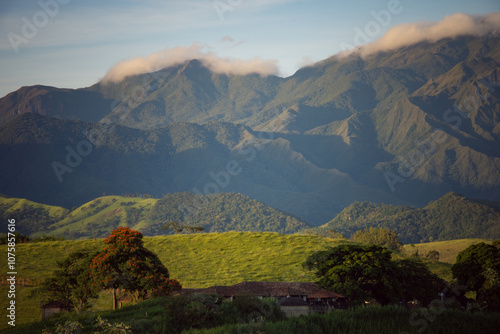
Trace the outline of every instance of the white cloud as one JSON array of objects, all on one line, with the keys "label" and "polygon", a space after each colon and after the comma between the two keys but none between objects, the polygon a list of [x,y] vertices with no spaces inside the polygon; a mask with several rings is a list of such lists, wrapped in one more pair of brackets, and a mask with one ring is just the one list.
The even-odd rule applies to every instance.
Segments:
[{"label": "white cloud", "polygon": [[235,40],[230,36],[227,35],[223,37],[220,41],[221,42],[234,43]]},{"label": "white cloud", "polygon": [[297,65],[298,69],[299,68],[310,66],[314,64],[316,62],[314,61],[313,61],[311,57],[307,56],[303,56],[299,63]]},{"label": "white cloud", "polygon": [[394,27],[387,31],[381,38],[374,42],[366,44],[356,49],[362,56],[367,56],[376,52],[387,51],[415,44],[424,41],[433,42],[445,38],[452,38],[463,35],[483,36],[489,34],[500,34],[500,12],[496,12],[480,16],[470,15],[459,13],[447,16],[442,20],[438,22],[422,22],[407,24],[402,24]]},{"label": "white cloud", "polygon": [[194,44],[188,47],[182,47],[168,48],[161,51],[155,52],[145,57],[138,57],[128,60],[121,61],[110,69],[103,78],[102,82],[120,82],[128,76],[152,72],[182,63],[192,59],[198,59],[207,67],[214,72],[219,73],[242,75],[256,73],[264,76],[271,75],[279,75],[278,60],[263,60],[259,58],[255,58],[248,60],[222,58],[211,52],[207,52],[203,51],[204,47]]}]

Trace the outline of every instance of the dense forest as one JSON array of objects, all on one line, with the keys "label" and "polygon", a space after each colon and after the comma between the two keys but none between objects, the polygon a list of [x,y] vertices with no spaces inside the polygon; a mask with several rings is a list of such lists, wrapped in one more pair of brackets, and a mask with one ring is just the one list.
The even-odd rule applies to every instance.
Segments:
[{"label": "dense forest", "polygon": [[319,228],[312,228],[309,224],[292,215],[266,205],[241,194],[223,193],[206,196],[184,192],[165,195],[162,199],[155,199],[148,195],[130,194],[123,196],[107,196],[101,197],[70,210],[19,199],[0,197],[0,215],[1,219],[14,218],[17,222],[17,231],[22,234],[37,237],[47,235],[72,239],[105,237],[110,231],[119,226],[125,226],[136,229],[148,236],[181,233],[173,228],[165,228],[167,223],[176,222],[179,226],[192,227],[183,229],[183,233],[198,232],[220,232],[235,231],[293,233],[310,232],[333,236],[332,231],[350,238],[356,232],[370,227],[385,228],[395,231],[404,244],[467,238],[478,238],[491,239],[500,238],[500,203],[470,199],[454,193],[450,193],[422,208],[406,206],[397,206],[380,203],[356,202],[347,207],[330,221]]},{"label": "dense forest", "polygon": [[177,222],[186,226],[199,227],[205,232],[215,232],[238,231],[293,233],[310,227],[307,223],[294,216],[268,206],[241,194],[222,193],[206,196],[189,193],[166,194],[162,199],[155,199],[147,195],[107,196],[98,198],[70,211],[65,209],[36,203],[20,199],[6,198],[0,197],[0,218],[5,219],[16,219],[18,233],[37,236],[44,235],[59,236],[70,239],[105,237],[112,230],[119,226],[127,226],[138,230],[148,236],[178,233],[174,230],[162,228],[166,223]]},{"label": "dense forest", "polygon": [[449,240],[461,238],[479,238],[494,239],[500,237],[500,210],[499,203],[469,199],[455,193],[450,193],[422,208],[417,208],[406,206],[397,206],[378,203],[356,202],[345,209],[332,220],[321,228],[333,230],[346,236],[351,236],[357,231],[370,227],[388,228],[397,232],[400,239],[403,243],[414,243],[443,240]]},{"label": "dense forest", "polygon": [[203,227],[205,232],[250,231],[273,231],[281,233],[292,233],[308,227],[306,223],[295,217],[251,199],[244,195],[224,193],[208,196],[195,195],[190,193],[169,194],[157,201],[147,218],[151,223],[150,227],[145,230],[146,235],[155,235],[162,234],[159,228],[164,224],[173,221],[180,221],[192,226],[198,226]]}]

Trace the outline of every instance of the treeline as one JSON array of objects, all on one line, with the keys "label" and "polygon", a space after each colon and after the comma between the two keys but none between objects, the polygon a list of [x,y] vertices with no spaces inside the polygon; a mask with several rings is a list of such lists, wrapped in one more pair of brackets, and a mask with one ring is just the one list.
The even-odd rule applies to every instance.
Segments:
[{"label": "treeline", "polygon": [[415,208],[407,206],[396,206],[377,203],[355,202],[338,214],[333,220],[322,226],[323,229],[335,231],[349,237],[357,231],[371,227],[386,228],[396,231],[402,243],[415,243],[468,238],[476,238],[493,239],[500,238],[500,209],[498,203],[469,199],[454,193],[450,193],[422,208]]},{"label": "treeline", "polygon": [[[27,201],[15,204],[12,200],[0,202],[0,219],[16,219],[16,231],[24,235],[41,234],[57,235],[68,239],[105,237],[117,226],[126,226],[137,229],[148,236],[178,233],[175,229],[166,230],[161,228],[167,223],[176,222],[184,226],[199,227],[205,232],[249,231],[254,232],[275,232],[287,234],[300,232],[318,233],[328,237],[332,231],[351,239],[356,232],[371,227],[390,229],[395,232],[404,244],[467,238],[500,239],[500,203],[469,199],[454,193],[450,193],[422,208],[389,205],[381,203],[356,202],[347,207],[332,220],[319,228],[312,228],[299,218],[268,206],[241,194],[222,193],[205,196],[185,192],[169,194],[158,200],[148,195],[135,194],[141,197],[132,197],[130,193],[125,197],[115,196],[101,197],[70,211],[62,208],[52,207]],[[182,233],[188,233],[192,229],[186,228]]]},{"label": "treeline", "polygon": [[[13,236],[15,239],[16,244],[22,243],[39,242],[54,241],[58,241],[65,240],[64,238],[51,236],[44,236],[33,238],[28,237],[30,236],[20,234],[17,232],[13,232]],[[0,233],[0,245],[4,245],[8,244],[8,240],[12,238],[12,236],[5,233]]]},{"label": "treeline", "polygon": [[33,233],[48,230],[49,226],[59,221],[66,216],[59,214],[54,215],[47,209],[43,207],[36,207],[26,204],[22,204],[20,207],[13,210],[9,210],[10,206],[4,203],[0,203],[0,216],[2,220],[11,219],[16,219],[16,229],[20,234],[29,235]]},{"label": "treeline", "polygon": [[[44,234],[59,236],[69,239],[106,237],[111,231],[119,226],[125,226],[133,228],[148,236],[163,235],[178,233],[188,233],[193,231],[216,232],[239,231],[264,232],[276,232],[286,234],[294,233],[310,227],[298,218],[254,200],[242,194],[222,193],[206,196],[184,192],[169,194],[158,200],[148,195],[135,194],[140,197],[133,197],[131,193],[124,196],[110,196],[98,198],[70,211],[60,208],[56,210],[52,207],[27,201],[28,204],[16,205],[20,200],[0,203],[0,215],[2,219],[12,218],[16,219],[16,230],[23,235]],[[167,230],[164,225],[175,222],[185,227],[181,230],[173,228]]]},{"label": "treeline", "polygon": [[247,231],[264,232],[293,233],[305,228],[309,227],[306,223],[291,215],[275,209],[241,194],[223,193],[207,196],[197,195],[190,193],[176,193],[167,195],[156,202],[150,213],[146,218],[151,224],[148,229],[144,230],[145,235],[156,235],[166,233],[160,228],[171,221],[182,222],[187,225],[201,227],[207,232]]}]

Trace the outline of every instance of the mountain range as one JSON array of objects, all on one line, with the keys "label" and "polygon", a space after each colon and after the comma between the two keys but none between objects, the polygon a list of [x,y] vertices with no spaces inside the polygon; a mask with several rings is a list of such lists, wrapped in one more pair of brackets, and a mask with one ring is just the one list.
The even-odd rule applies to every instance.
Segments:
[{"label": "mountain range", "polygon": [[[221,193],[216,195],[200,196],[190,193],[166,194],[162,199],[155,199],[148,195],[103,196],[70,210],[60,207],[56,207],[21,199],[0,196],[0,217],[4,219],[16,219],[16,232],[33,237],[42,236],[50,236],[74,239],[105,238],[118,226],[126,226],[139,231],[147,236],[164,235],[185,232],[222,232],[233,231],[276,232],[288,235],[311,227],[296,217],[265,205],[240,194]],[[200,203],[196,210],[189,210],[193,203]],[[177,222],[177,226],[165,228],[170,222]],[[182,231],[175,230],[180,227]]]},{"label": "mountain range", "polygon": [[327,223],[319,227],[312,227],[294,216],[275,209],[241,194],[221,193],[214,195],[204,196],[185,192],[166,195],[159,200],[148,195],[130,194],[123,196],[103,196],[70,210],[64,208],[42,204],[23,199],[0,196],[0,220],[16,219],[16,232],[34,238],[47,236],[74,239],[105,238],[118,226],[126,226],[139,231],[147,236],[186,233],[242,231],[253,232],[275,232],[283,234],[309,234],[330,236],[341,234],[349,238],[356,232],[370,228],[387,228],[396,232],[399,240],[406,244],[469,238],[500,239],[500,203],[468,198],[455,193],[449,193],[421,208],[369,202],[355,202],[343,210]]},{"label": "mountain range", "polygon": [[299,70],[290,77],[221,74],[212,72],[196,59],[152,73],[131,76],[118,83],[99,83],[83,89],[62,89],[44,86],[23,87],[0,99],[0,192],[6,195],[69,208],[83,204],[103,194],[147,193],[155,196],[186,191],[205,194],[224,192],[241,193],[280,210],[288,212],[313,225],[322,225],[355,201],[382,202],[387,204],[423,206],[451,191],[475,198],[500,202],[500,38],[496,36],[479,37],[464,36],[432,43],[423,42],[392,51],[376,53],[365,57],[355,53],[345,56],[335,56]]},{"label": "mountain range", "polygon": [[424,208],[418,208],[406,206],[397,206],[380,203],[356,202],[347,207],[333,219],[321,227],[322,229],[333,230],[350,238],[356,231],[367,229],[371,227],[387,228],[396,232],[403,243],[417,243],[457,239],[462,238],[475,238],[496,239],[500,237],[500,203],[467,198],[455,193],[448,193],[437,200],[429,203]]}]

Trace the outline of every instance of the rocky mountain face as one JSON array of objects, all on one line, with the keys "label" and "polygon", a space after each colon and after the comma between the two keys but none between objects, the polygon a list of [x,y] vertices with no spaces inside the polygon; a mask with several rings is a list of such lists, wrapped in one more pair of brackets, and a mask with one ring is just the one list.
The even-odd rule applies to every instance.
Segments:
[{"label": "rocky mountain face", "polygon": [[81,204],[105,193],[114,194],[142,192],[156,195],[184,191],[204,193],[229,192],[241,193],[318,225],[328,221],[354,201],[368,201],[422,206],[452,190],[470,197],[500,201],[500,38],[461,37],[430,43],[421,43],[394,51],[374,54],[364,58],[356,54],[344,57],[335,56],[300,70],[288,78],[253,75],[238,76],[213,73],[196,60],[153,73],[128,77],[120,83],[98,83],[90,87],[75,90],[41,86],[24,87],[0,99],[0,153],[2,157],[0,192],[10,196],[26,198],[39,202],[69,207]]}]

